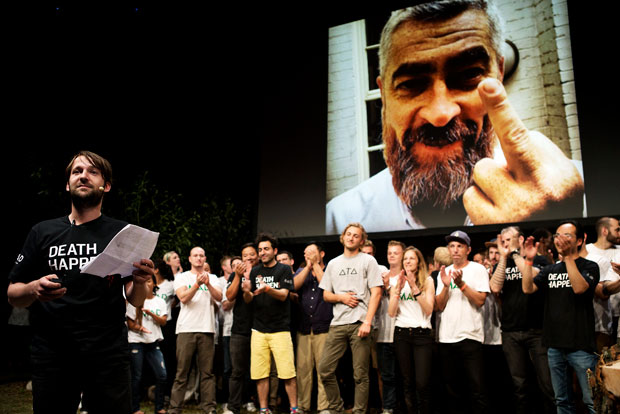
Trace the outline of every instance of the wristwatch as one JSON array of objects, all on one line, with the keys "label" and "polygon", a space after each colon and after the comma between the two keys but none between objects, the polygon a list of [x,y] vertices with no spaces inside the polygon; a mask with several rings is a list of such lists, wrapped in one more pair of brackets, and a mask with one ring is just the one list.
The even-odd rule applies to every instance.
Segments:
[{"label": "wristwatch", "polygon": [[511,252],[510,253],[509,255],[511,258],[514,257],[515,253],[516,255],[520,255],[520,253],[519,249],[516,249]]}]

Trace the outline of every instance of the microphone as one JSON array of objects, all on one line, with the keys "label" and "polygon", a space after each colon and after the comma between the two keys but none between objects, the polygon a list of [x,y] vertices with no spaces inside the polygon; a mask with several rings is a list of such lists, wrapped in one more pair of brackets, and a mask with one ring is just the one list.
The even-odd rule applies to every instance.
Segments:
[{"label": "microphone", "polygon": [[101,185],[98,189],[101,191],[104,191],[106,189],[102,186]]}]

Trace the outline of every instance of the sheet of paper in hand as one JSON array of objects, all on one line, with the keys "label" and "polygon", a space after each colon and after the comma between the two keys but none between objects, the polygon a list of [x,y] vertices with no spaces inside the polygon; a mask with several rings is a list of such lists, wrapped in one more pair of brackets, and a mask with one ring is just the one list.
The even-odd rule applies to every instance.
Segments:
[{"label": "sheet of paper in hand", "polygon": [[86,273],[102,277],[110,275],[119,274],[123,277],[131,276],[134,269],[133,263],[138,262],[142,259],[146,259],[150,258],[156,246],[159,234],[135,225],[129,224],[118,233],[114,237],[100,254],[82,268],[80,273]]}]

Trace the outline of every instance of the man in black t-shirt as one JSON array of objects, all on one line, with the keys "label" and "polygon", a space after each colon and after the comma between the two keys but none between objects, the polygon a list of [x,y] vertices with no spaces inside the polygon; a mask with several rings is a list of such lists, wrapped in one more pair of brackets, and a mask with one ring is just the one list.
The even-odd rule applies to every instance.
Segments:
[{"label": "man in black t-shirt", "polygon": [[548,359],[558,412],[574,412],[575,406],[571,396],[572,378],[569,374],[569,365],[573,368],[580,386],[583,400],[588,412],[595,413],[588,378],[587,369],[594,371],[597,359],[595,351],[593,297],[595,288],[599,281],[599,268],[596,263],[580,257],[578,249],[584,241],[584,232],[576,221],[564,222],[558,227],[554,236],[554,243],[563,261],[544,267],[535,277],[531,266],[538,250],[531,236],[526,240],[523,251],[526,263],[522,273],[522,288],[525,293],[530,294],[541,292],[544,298],[543,334],[542,345],[548,347]]},{"label": "man in black t-shirt", "polygon": [[67,216],[42,222],[33,227],[15,264],[9,275],[8,300],[14,307],[29,307],[33,332],[31,359],[33,372],[33,408],[35,413],[76,413],[82,392],[91,412],[131,413],[129,353],[125,320],[126,305],[125,298],[136,307],[142,306],[146,295],[146,283],[154,274],[152,261],[144,259],[134,265],[133,276],[121,279],[120,275],[110,275],[104,278],[93,275],[80,273],[80,269],[101,253],[110,241],[127,224],[101,215],[103,195],[111,190],[112,171],[109,162],[99,155],[83,150],[73,158],[66,169],[66,188],[71,198],[71,213]]},{"label": "man in black t-shirt", "polygon": [[293,344],[290,331],[290,311],[289,292],[294,291],[292,269],[288,266],[277,262],[277,239],[267,234],[260,234],[257,241],[260,264],[252,269],[250,276],[251,285],[242,285],[244,302],[254,304],[254,317],[252,329],[251,344],[252,355],[251,362],[251,378],[256,381],[261,414],[269,414],[268,402],[270,365],[272,354],[275,361],[279,378],[283,380],[290,404],[292,414],[297,413],[297,391]]},{"label": "man in black t-shirt", "polygon": [[[247,243],[242,246],[241,253],[242,262],[236,265],[233,272],[229,278],[226,293],[228,301],[234,302],[233,311],[233,322],[231,330],[230,351],[232,370],[229,382],[229,398],[227,408],[235,414],[239,414],[243,403],[248,402],[250,361],[251,352],[250,347],[250,341],[253,318],[253,303],[246,303],[243,299],[243,292],[242,285],[250,285],[250,270],[259,263],[257,248],[253,243]],[[251,408],[247,407],[249,412],[256,411],[251,402],[247,404],[252,404]]]},{"label": "man in black t-shirt", "polygon": [[[522,285],[522,270],[526,264],[521,252],[525,237],[517,226],[511,226],[503,229],[497,238],[497,247],[500,257],[490,282],[492,292],[500,295],[501,313],[502,347],[513,382],[517,406],[515,411],[519,414],[532,412],[534,408],[531,398],[532,394],[527,383],[530,361],[534,367],[544,399],[544,408],[547,413],[555,413],[554,397],[547,357],[547,350],[542,345],[543,296],[540,292],[530,295],[523,294]],[[540,270],[549,263],[544,256],[536,255],[533,260],[533,274],[537,275]]]}]

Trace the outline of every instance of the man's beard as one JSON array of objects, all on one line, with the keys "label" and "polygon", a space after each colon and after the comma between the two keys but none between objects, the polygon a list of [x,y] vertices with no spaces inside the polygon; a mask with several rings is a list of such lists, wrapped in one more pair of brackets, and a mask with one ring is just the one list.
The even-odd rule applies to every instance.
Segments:
[{"label": "man's beard", "polygon": [[71,201],[74,207],[78,210],[82,210],[90,208],[95,207],[100,203],[103,197],[104,192],[94,189],[87,193],[81,193],[76,189],[72,189],[70,192]]},{"label": "man's beard", "polygon": [[[410,128],[405,132],[402,145],[398,142],[394,129],[384,126],[383,131],[385,146],[384,154],[386,162],[392,175],[392,181],[396,192],[403,202],[412,210],[415,205],[425,201],[432,202],[433,206],[445,209],[461,197],[467,188],[471,186],[473,169],[479,159],[492,156],[491,139],[491,125],[486,115],[479,136],[476,121],[454,118],[445,127],[436,127],[426,124],[414,131]],[[461,140],[463,151],[457,155],[439,161],[432,165],[421,165],[412,151],[415,143],[419,143],[432,147],[440,147],[451,144]]]},{"label": "man's beard", "polygon": [[616,245],[620,244],[620,238],[613,236],[612,232],[611,234],[611,229],[608,230],[610,231],[607,236],[607,241],[615,245]]}]

